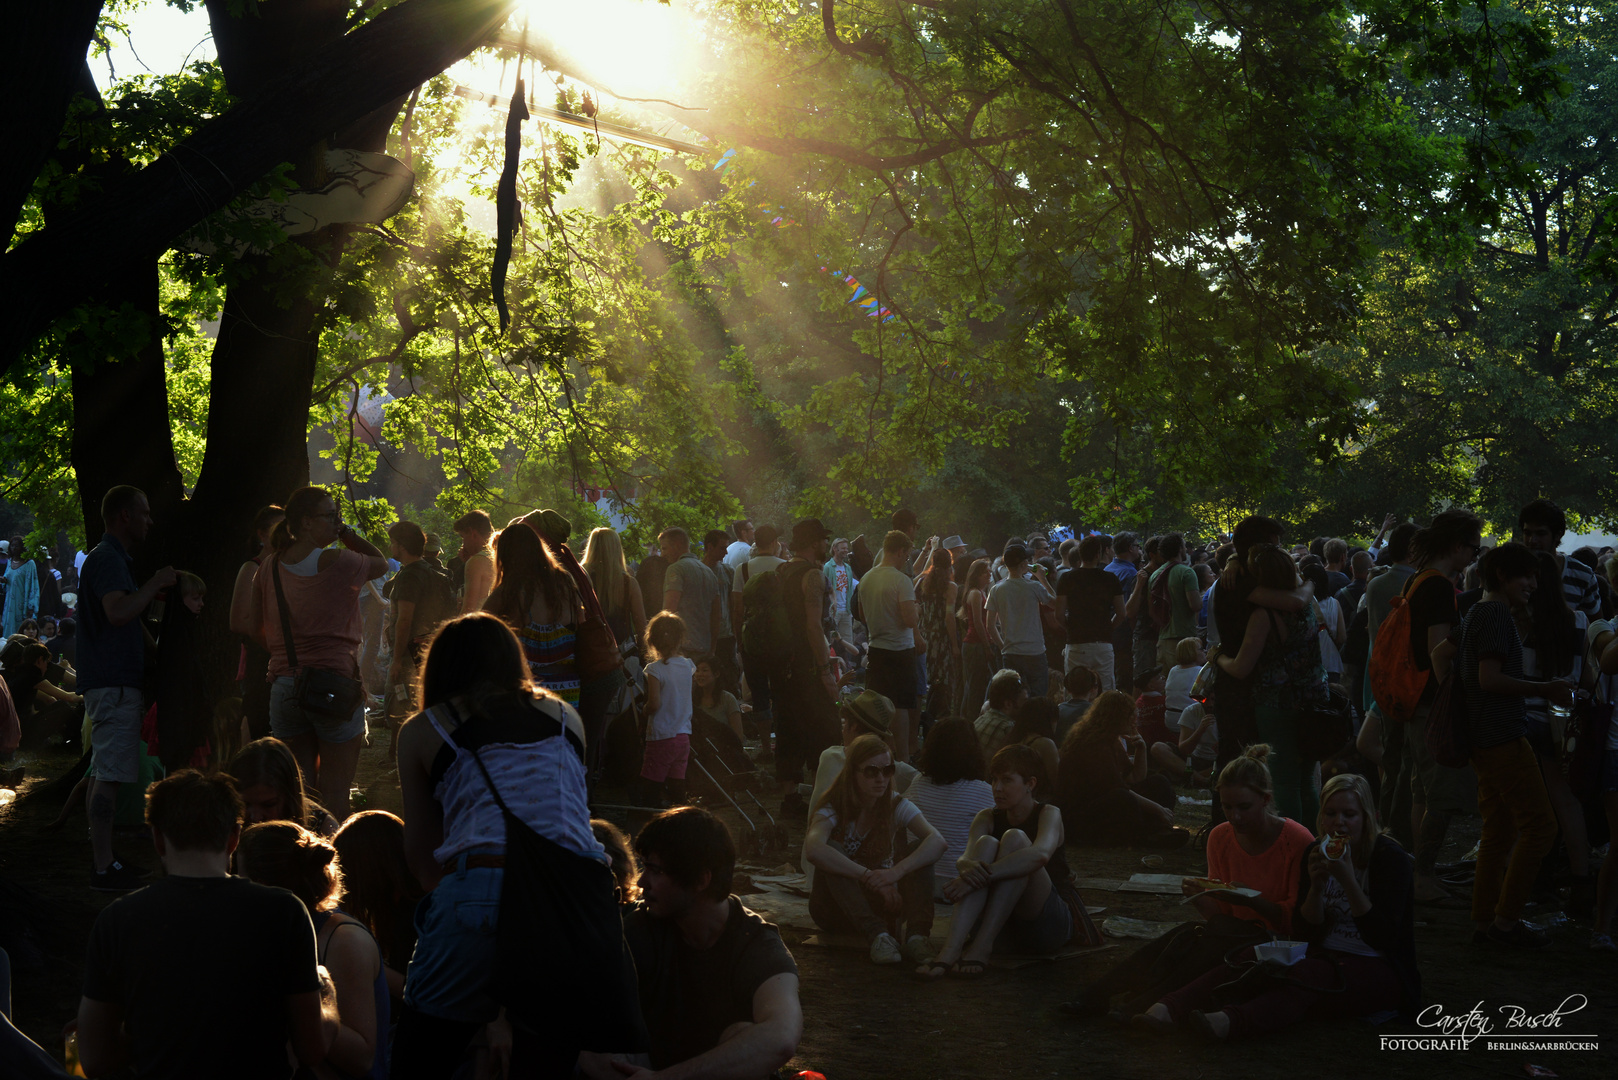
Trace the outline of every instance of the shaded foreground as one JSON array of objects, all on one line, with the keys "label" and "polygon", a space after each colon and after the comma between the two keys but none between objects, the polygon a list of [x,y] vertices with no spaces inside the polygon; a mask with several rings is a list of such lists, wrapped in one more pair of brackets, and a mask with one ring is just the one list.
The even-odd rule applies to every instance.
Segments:
[{"label": "shaded foreground", "polygon": [[[1601,1051],[1491,1050],[1479,1041],[1466,1050],[1400,1051],[1379,1049],[1379,1036],[1413,1034],[1419,1030],[1396,1021],[1376,1028],[1359,1021],[1303,1025],[1258,1042],[1211,1047],[1188,1036],[1157,1038],[1060,1015],[1056,1005],[1140,944],[1133,940],[1091,955],[992,972],[978,983],[914,981],[906,968],[876,968],[861,952],[806,945],[807,932],[783,928],[800,968],[806,1031],[791,1069],[816,1069],[831,1078],[980,1078],[1118,1076],[1298,1080],[1300,1075],[1414,1077],[1477,1075],[1527,1077],[1529,1063],[1574,1080],[1610,1076],[1618,1047],[1618,955],[1588,951],[1588,926],[1561,922],[1559,913],[1547,906],[1529,908],[1528,921],[1551,927],[1552,947],[1537,953],[1471,946],[1467,912],[1418,909],[1417,938],[1426,1003],[1460,1015],[1481,1001],[1496,1033],[1506,1029],[1499,1007],[1516,1004],[1531,1014],[1549,1013],[1571,996],[1583,995],[1590,1003],[1549,1033],[1599,1037]],[[39,956],[13,953],[15,1022],[25,1033],[60,1056],[62,1024],[76,1015],[86,942],[95,916],[112,898],[88,890],[89,850],[82,810],[58,833],[42,831],[61,808],[40,777],[60,775],[73,761],[61,755],[35,759],[17,802],[0,809],[0,922],[7,942],[22,932]],[[1171,897],[1085,890],[1086,902],[1116,916],[1181,922],[1190,910]],[[356,784],[365,790],[370,808],[400,811],[399,788],[385,759],[385,733],[362,756]],[[1142,850],[1069,848],[1068,859],[1077,876],[1122,879],[1141,869]],[[1458,818],[1442,860],[1457,859],[1477,838],[1477,818]],[[117,840],[121,855],[159,873],[149,840],[128,833]],[[1166,853],[1161,873],[1196,873],[1205,866],[1199,850]],[[1181,807],[1179,823],[1194,828],[1206,819],[1206,807]],[[791,821],[794,863],[804,824]],[[740,820],[728,807],[710,806],[736,828]],[[620,802],[620,793],[605,788],[600,801]],[[767,869],[788,859],[772,854]]]}]

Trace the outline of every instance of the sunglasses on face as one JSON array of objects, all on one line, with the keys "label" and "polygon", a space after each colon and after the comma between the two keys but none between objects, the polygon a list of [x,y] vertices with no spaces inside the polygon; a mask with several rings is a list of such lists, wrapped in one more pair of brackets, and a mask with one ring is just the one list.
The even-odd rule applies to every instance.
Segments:
[{"label": "sunglasses on face", "polygon": [[868,765],[861,766],[860,773],[868,779],[875,779],[879,777],[893,777],[896,772],[896,764],[890,763],[884,766]]}]

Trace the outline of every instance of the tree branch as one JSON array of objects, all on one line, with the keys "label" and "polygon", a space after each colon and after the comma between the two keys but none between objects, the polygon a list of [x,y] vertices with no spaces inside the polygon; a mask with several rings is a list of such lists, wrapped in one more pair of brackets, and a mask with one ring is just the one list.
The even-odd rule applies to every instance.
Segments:
[{"label": "tree branch", "polygon": [[146,168],[0,256],[0,293],[9,299],[0,316],[0,368],[6,368],[50,324],[93,296],[100,285],[121,276],[129,267],[160,257],[176,236],[235,197],[284,161],[295,160],[308,146],[403,95],[480,46],[508,16],[516,0],[405,0],[326,48],[196,132]]}]

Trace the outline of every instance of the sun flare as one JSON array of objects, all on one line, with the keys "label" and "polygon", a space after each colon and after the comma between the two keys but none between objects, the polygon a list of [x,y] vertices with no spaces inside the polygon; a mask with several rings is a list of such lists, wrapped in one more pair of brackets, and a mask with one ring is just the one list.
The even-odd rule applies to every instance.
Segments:
[{"label": "sun flare", "polygon": [[648,0],[522,0],[507,25],[507,34],[522,35],[525,24],[530,38],[575,67],[578,74],[604,90],[626,98],[665,95],[675,87],[690,46],[683,9]]}]

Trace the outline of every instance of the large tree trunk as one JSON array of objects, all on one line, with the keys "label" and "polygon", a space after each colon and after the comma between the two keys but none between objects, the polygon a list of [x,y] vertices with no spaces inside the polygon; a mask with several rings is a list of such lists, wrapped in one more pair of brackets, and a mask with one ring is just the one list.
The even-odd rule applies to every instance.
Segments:
[{"label": "large tree trunk", "polygon": [[[208,642],[219,650],[205,659],[206,669],[225,682],[234,676],[234,642],[226,630],[228,591],[250,547],[255,511],[268,504],[284,504],[290,493],[308,483],[308,417],[318,352],[316,317],[320,302],[310,272],[263,257],[246,259],[248,273],[229,287],[211,363],[207,448],[201,473],[188,508],[188,567],[201,574],[218,600],[207,607]],[[266,92],[277,73],[295,65],[301,57],[342,38],[347,4],[341,0],[287,0],[262,8],[263,18],[232,18],[229,4],[210,0],[209,9],[222,68],[232,93],[249,98]],[[330,136],[330,146],[383,151],[392,121],[404,99],[402,94]],[[294,241],[321,261],[338,258],[342,229],[332,229]],[[326,140],[286,150],[282,157],[296,162],[295,177],[311,181]]]},{"label": "large tree trunk", "polygon": [[127,303],[146,317],[149,333],[142,347],[121,357],[85,357],[74,361],[72,390],[74,427],[71,456],[80,495],[87,544],[93,545],[102,534],[101,499],[111,486],[130,483],[146,492],[154,514],[154,530],[143,550],[135,553],[139,570],[161,564],[156,561],[179,525],[184,488],[173,450],[166,383],[166,370],[159,307],[158,273],[155,263],[139,274],[130,274],[116,289],[96,299],[111,309]]}]

